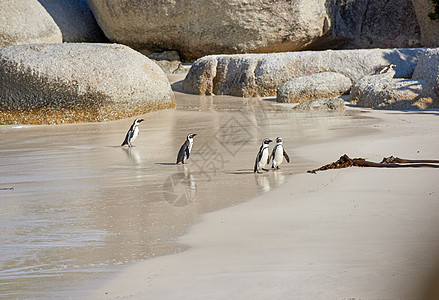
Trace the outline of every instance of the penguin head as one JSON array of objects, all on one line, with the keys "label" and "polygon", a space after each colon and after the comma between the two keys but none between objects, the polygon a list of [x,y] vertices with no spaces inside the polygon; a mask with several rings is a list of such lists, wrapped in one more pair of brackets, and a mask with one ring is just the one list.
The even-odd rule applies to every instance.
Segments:
[{"label": "penguin head", "polygon": [[187,138],[188,140],[193,138],[198,134],[189,133],[187,136]]},{"label": "penguin head", "polygon": [[281,137],[277,137],[276,139],[276,143],[282,143],[283,141]]},{"label": "penguin head", "polygon": [[267,145],[272,142],[272,140],[267,138],[266,138],[262,141],[264,142],[262,143]]},{"label": "penguin head", "polygon": [[144,119],[138,118],[136,120],[135,118],[134,124],[138,125],[139,124],[143,121],[144,121]]}]

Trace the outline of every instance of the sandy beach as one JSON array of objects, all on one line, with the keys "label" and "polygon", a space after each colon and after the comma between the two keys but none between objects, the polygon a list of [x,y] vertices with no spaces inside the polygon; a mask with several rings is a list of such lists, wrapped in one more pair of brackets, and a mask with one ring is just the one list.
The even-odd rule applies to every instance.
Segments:
[{"label": "sandy beach", "polygon": [[[1,125],[0,166],[0,202],[0,238],[2,242],[2,256],[0,260],[0,297],[19,299],[84,298],[104,282],[108,282],[128,266],[162,255],[179,253],[192,246],[178,240],[195,224],[199,223],[203,214],[242,203],[255,196],[282,186],[290,175],[302,173],[315,165],[308,157],[296,152],[297,147],[342,139],[356,133],[368,133],[360,124],[369,124],[372,120],[360,113],[296,113],[285,107],[276,105],[270,100],[222,96],[203,97],[176,92],[177,108],[146,114],[133,148],[119,147],[133,119],[96,123],[70,124],[53,126]],[[292,163],[283,165],[281,172],[254,175],[253,170],[254,159],[264,137],[274,138],[280,134],[284,138]],[[198,133],[188,164],[176,166],[175,161],[178,150],[189,132]]]},{"label": "sandy beach", "polygon": [[[0,299],[33,300],[61,299],[84,300],[178,300],[439,300],[439,0],[356,1],[352,0],[286,1],[220,0],[216,1],[90,0],[0,0],[0,77]],[[276,167],[279,157],[284,157],[280,169]]]},{"label": "sandy beach", "polygon": [[[336,160],[343,154],[375,161],[391,155],[412,159],[438,159],[438,111],[377,111],[347,107],[346,113],[296,112],[288,105],[279,105],[268,99],[211,96],[207,97],[183,94],[175,84],[177,109],[144,114],[139,136],[133,149],[119,147],[132,120],[53,126],[0,125],[2,139],[1,152],[0,192],[0,235],[2,242],[0,297],[19,299],[121,299],[250,299],[422,299],[433,289],[439,274],[438,204],[437,169],[423,168],[385,169],[353,168],[320,172],[314,175],[305,172]],[[255,156],[263,138],[281,136],[292,163],[282,165],[280,171],[254,174],[252,170]],[[175,166],[176,153],[188,132],[198,133],[190,159],[185,166]],[[180,75],[170,81],[182,79]]]},{"label": "sandy beach", "polygon": [[[189,248],[184,252],[155,258],[131,266],[89,295],[90,299],[344,299],[437,299],[438,295],[433,293],[439,274],[439,201],[438,168],[402,168],[398,169],[354,168],[324,171],[314,175],[301,172],[286,177],[283,185],[243,203],[204,215],[198,223],[191,227],[189,233],[176,240]],[[352,157],[360,157],[379,162],[383,157],[392,155],[412,159],[439,159],[439,111],[376,111],[353,108],[347,108],[375,120],[366,124],[351,125],[363,133],[329,140],[319,144],[289,146],[290,156],[306,158],[316,168],[335,160],[345,153]],[[283,165],[283,169],[293,170],[295,166]],[[279,173],[270,172],[270,176],[278,176]]]}]

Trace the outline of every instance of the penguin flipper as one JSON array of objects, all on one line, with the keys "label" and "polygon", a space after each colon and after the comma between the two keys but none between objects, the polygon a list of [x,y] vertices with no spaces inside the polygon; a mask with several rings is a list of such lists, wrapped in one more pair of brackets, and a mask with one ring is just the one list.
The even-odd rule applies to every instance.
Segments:
[{"label": "penguin flipper", "polygon": [[181,162],[183,162],[184,158],[184,153],[183,146],[182,146],[179,151],[177,157],[177,162],[176,162],[177,164]]},{"label": "penguin flipper", "polygon": [[131,138],[131,130],[129,130],[126,135],[125,139],[121,145],[121,146],[128,145],[129,145],[129,141]]},{"label": "penguin flipper", "polygon": [[258,163],[260,160],[262,155],[262,151],[258,151],[260,152],[258,153],[255,161],[254,170],[254,172],[257,172],[258,168]]},{"label": "penguin flipper", "polygon": [[177,158],[177,162],[176,162],[177,164],[181,162],[182,163],[184,163],[184,159],[185,155],[188,150],[188,144],[186,141],[181,147],[178,153]]},{"label": "penguin flipper", "polygon": [[290,162],[290,159],[288,155],[285,150],[283,150],[283,154],[285,158],[288,163]]},{"label": "penguin flipper", "polygon": [[270,164],[271,159],[274,159],[276,148],[275,146],[272,151],[271,156],[270,154],[267,160],[267,165]]}]

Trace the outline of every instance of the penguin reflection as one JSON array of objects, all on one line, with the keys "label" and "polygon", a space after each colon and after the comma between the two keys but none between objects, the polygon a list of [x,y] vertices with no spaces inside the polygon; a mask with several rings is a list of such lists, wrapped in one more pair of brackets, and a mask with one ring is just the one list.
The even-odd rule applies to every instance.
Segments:
[{"label": "penguin reflection", "polygon": [[127,148],[123,148],[126,153],[131,160],[133,161],[136,166],[140,166],[142,163],[142,159],[137,150],[133,148],[129,147]]},{"label": "penguin reflection", "polygon": [[187,189],[186,189],[188,197],[188,198],[192,200],[192,201],[195,200],[196,188],[196,183],[195,178],[190,170],[190,169],[185,166],[183,166],[184,170],[184,177],[186,181],[187,185]]},{"label": "penguin reflection", "polygon": [[281,171],[276,171],[278,172],[273,172],[273,185],[274,187],[278,187],[282,185],[285,181],[286,177]]},{"label": "penguin reflection", "polygon": [[254,176],[256,184],[258,188],[258,191],[263,192],[267,192],[271,190],[272,188],[281,186],[284,182],[285,184],[286,176],[281,172],[283,171],[278,171],[274,172],[269,172],[262,174],[255,174]]},{"label": "penguin reflection", "polygon": [[258,191],[263,192],[267,192],[271,190],[270,178],[270,174],[268,173],[263,174],[261,175],[257,175],[255,172],[255,176],[254,176],[256,184],[258,188]]},{"label": "penguin reflection", "polygon": [[195,200],[197,188],[195,178],[192,173],[191,170],[184,165],[177,166],[179,172],[174,174],[171,179],[172,179],[172,194],[178,195],[177,199],[172,199],[172,201],[167,200],[174,206],[179,206],[177,207],[185,206],[189,204]]}]

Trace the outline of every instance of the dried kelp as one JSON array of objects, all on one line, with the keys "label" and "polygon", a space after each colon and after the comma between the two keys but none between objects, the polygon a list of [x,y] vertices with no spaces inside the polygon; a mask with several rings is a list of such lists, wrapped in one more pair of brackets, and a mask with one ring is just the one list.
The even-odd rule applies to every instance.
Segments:
[{"label": "dried kelp", "polygon": [[396,157],[391,156],[383,158],[383,159],[380,163],[368,161],[363,158],[355,158],[351,159],[348,155],[345,154],[336,161],[329,164],[323,166],[317,169],[307,171],[307,173],[312,173],[314,174],[318,171],[322,171],[332,169],[337,169],[350,167],[354,166],[361,167],[376,167],[385,168],[420,167],[424,167],[439,168],[439,160],[417,160],[403,159]]}]

